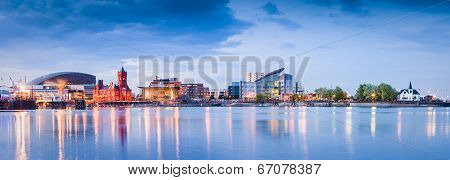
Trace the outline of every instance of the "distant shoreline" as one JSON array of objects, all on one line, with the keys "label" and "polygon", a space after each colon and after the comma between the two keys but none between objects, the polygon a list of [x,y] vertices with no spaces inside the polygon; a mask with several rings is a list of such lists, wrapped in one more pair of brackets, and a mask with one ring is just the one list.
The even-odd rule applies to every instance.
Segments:
[{"label": "distant shoreline", "polygon": [[241,103],[217,104],[202,103],[182,104],[163,105],[151,104],[132,104],[122,105],[92,106],[80,109],[75,108],[71,107],[51,108],[41,108],[19,109],[4,109],[0,110],[0,112],[20,112],[30,110],[48,109],[63,110],[90,110],[96,108],[135,108],[158,107],[164,107],[162,108],[171,107],[178,107],[182,108],[193,107],[230,107],[234,108],[247,107],[341,107],[345,108],[349,107],[370,108],[374,107],[379,108],[390,108],[413,107],[450,107],[450,103],[418,103],[420,102],[412,103],[386,102],[376,102],[372,103],[366,102],[347,102],[343,103],[321,102],[302,102],[295,105],[287,102],[275,104],[269,103]]}]

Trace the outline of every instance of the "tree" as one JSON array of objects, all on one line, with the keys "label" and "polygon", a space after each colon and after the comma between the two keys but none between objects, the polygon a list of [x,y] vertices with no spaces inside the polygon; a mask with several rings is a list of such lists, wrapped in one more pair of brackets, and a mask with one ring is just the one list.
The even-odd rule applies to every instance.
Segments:
[{"label": "tree", "polygon": [[337,101],[346,99],[346,95],[347,96],[345,92],[338,86],[335,86],[337,87],[333,90],[332,94],[334,95],[332,95],[334,100]]},{"label": "tree", "polygon": [[378,87],[372,84],[367,84],[365,87],[364,94],[366,102],[367,101],[375,101],[379,99],[378,88]]},{"label": "tree", "polygon": [[333,95],[333,91],[332,89],[322,88],[318,88],[320,89],[316,89],[315,92],[317,96],[321,99],[331,100]]},{"label": "tree", "polygon": [[262,94],[258,94],[257,96],[256,94],[256,102],[259,103],[264,103],[268,100],[268,96]]},{"label": "tree", "polygon": [[397,95],[397,91],[391,86],[385,83],[382,83],[377,86],[370,84],[361,84],[359,87],[355,96],[358,101],[379,101],[377,100],[386,101],[390,101],[395,100]]},{"label": "tree", "polygon": [[364,101],[366,100],[365,96],[365,92],[367,84],[361,84],[357,90],[355,97],[358,101]]},{"label": "tree", "polygon": [[346,99],[347,95],[340,87],[336,86],[336,88],[334,89],[320,88],[315,90],[316,95],[321,99],[332,100],[337,101]]},{"label": "tree", "polygon": [[382,101],[392,101],[396,99],[397,95],[397,91],[391,86],[387,84],[383,83],[382,82],[379,86],[378,84],[378,93]]}]

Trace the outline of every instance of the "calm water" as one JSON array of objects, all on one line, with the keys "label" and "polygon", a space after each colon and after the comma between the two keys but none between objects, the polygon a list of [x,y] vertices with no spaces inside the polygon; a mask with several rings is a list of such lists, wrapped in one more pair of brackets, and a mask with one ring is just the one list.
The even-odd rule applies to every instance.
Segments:
[{"label": "calm water", "polygon": [[23,112],[0,112],[0,159],[450,159],[450,139],[449,108],[312,108],[300,107],[296,108],[252,107],[239,108],[217,107],[203,108],[190,107],[186,108],[136,108],[128,109],[114,108],[87,110],[42,110]]}]

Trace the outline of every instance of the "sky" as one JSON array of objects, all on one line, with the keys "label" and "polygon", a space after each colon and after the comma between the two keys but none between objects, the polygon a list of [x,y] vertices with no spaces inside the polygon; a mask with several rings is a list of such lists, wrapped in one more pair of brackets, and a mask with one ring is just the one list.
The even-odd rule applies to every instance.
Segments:
[{"label": "sky", "polygon": [[[49,73],[66,71],[89,73],[107,82],[116,81],[116,73],[123,65],[129,73],[129,83],[132,89],[136,91],[138,84],[138,60],[140,56],[151,55],[160,57],[167,56],[163,61],[173,65],[179,56],[191,56],[196,64],[202,56],[234,56],[240,59],[249,56],[256,56],[264,63],[270,56],[289,57],[296,57],[296,66],[290,66],[285,62],[286,72],[296,71],[303,57],[311,57],[302,79],[298,79],[309,92],[320,87],[332,87],[339,86],[353,94],[361,83],[388,83],[398,90],[407,88],[410,82],[423,94],[433,94],[446,99],[450,92],[450,1],[434,0],[286,0],[261,1],[257,0],[240,1],[236,0],[167,0],[163,1],[151,0],[118,0],[88,1],[44,0],[40,1],[24,0],[0,0],[0,76],[5,84],[10,75],[15,80],[26,78],[30,80]],[[225,70],[225,60],[218,64],[218,70],[209,66],[201,67],[196,65],[194,69],[182,68],[181,75],[183,81],[206,82],[198,72],[202,71],[215,80],[218,88],[225,88],[228,81],[226,73],[230,74],[233,81],[242,81],[240,63],[234,63],[230,71]],[[146,71],[154,72],[154,67],[148,66]],[[275,66],[260,71],[276,70]],[[172,75],[159,74],[160,78]]]}]

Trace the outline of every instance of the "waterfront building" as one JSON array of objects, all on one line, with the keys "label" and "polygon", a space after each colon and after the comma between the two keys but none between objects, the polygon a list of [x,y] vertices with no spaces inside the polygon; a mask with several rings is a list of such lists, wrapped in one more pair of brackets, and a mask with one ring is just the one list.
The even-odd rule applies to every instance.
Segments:
[{"label": "waterfront building", "polygon": [[288,95],[293,94],[293,76],[289,74],[281,74],[279,78],[279,91],[280,95]]},{"label": "waterfront building", "polygon": [[219,89],[210,89],[209,94],[210,92],[210,98],[219,99],[219,98],[221,94],[221,92],[224,93],[224,91]]},{"label": "waterfront building", "polygon": [[304,92],[304,88],[302,84],[298,82],[295,82],[295,88],[294,93],[297,94],[302,94]]},{"label": "waterfront building", "polygon": [[282,74],[283,70],[284,72],[284,67],[280,69],[276,70],[267,74],[263,77],[255,81],[256,85],[256,94],[266,95],[270,98],[277,99],[288,100],[290,96],[294,93],[293,88],[293,76],[289,74]]},{"label": "waterfront building", "polygon": [[200,83],[189,83],[187,84],[183,84],[181,85],[182,91],[183,96],[185,96],[191,99],[196,100],[210,99],[210,94],[209,89],[208,87],[204,87],[204,85]]},{"label": "waterfront building", "polygon": [[429,95],[425,95],[427,96],[424,96],[423,100],[426,102],[433,102],[437,100],[435,96]]},{"label": "waterfront building", "polygon": [[263,77],[255,81],[256,83],[256,90],[257,94],[265,95],[271,98],[278,98],[279,96],[279,83],[280,73],[285,69],[283,68],[276,70],[267,74]]},{"label": "waterfront building", "polygon": [[248,72],[246,75],[245,83],[246,82],[254,82],[259,79],[263,77],[264,77],[265,74],[264,73],[256,72]]},{"label": "waterfront building", "polygon": [[237,99],[241,97],[241,90],[240,92],[241,86],[241,82],[232,82],[231,86],[228,86],[228,97],[231,99]]},{"label": "waterfront building", "polygon": [[210,99],[218,99],[220,91],[221,90],[215,89],[211,89],[209,92]]},{"label": "waterfront building", "polygon": [[254,82],[241,82],[241,89],[240,87],[241,93],[241,98],[245,101],[252,101],[256,100],[256,94],[257,96],[256,89],[256,83]]},{"label": "waterfront building", "polygon": [[13,86],[11,83],[11,86],[6,85],[6,84],[3,79],[4,78],[0,78],[0,100],[9,100],[11,97],[11,91],[12,93],[11,87]]},{"label": "waterfront building", "polygon": [[162,79],[158,79],[158,77],[157,76],[155,80],[151,82],[150,86],[157,87],[162,87],[160,86],[167,87],[175,87],[173,88],[177,89],[176,95],[177,97],[181,96],[183,92],[181,86],[182,88],[181,82],[177,79],[179,78],[172,78]]},{"label": "waterfront building", "polygon": [[103,80],[99,80],[93,92],[93,98],[94,102],[123,102],[132,101],[132,92],[127,83],[127,73],[124,69],[123,66],[117,73],[118,83],[117,85],[112,82],[111,81],[109,85],[104,85]]},{"label": "waterfront building", "polygon": [[148,87],[138,87],[141,89],[141,93],[143,93],[139,96],[144,100],[149,101],[155,101],[160,102],[173,101],[177,100],[181,95],[182,93],[181,86],[181,82],[176,78],[160,79],[159,80],[157,76],[156,79],[152,81]]},{"label": "waterfront building", "polygon": [[213,89],[214,90],[210,90],[210,97],[214,97],[214,99],[225,99],[225,98],[227,95],[227,90]]},{"label": "waterfront building", "polygon": [[417,90],[412,87],[412,83],[410,81],[409,88],[407,89],[402,89],[398,94],[398,101],[410,102],[414,102],[422,100],[420,98],[420,94]]},{"label": "waterfront building", "polygon": [[10,90],[6,89],[0,89],[0,100],[9,100],[11,98],[11,94]]},{"label": "waterfront building", "polygon": [[93,95],[93,90],[95,86],[96,77],[92,75],[83,73],[73,72],[59,72],[42,76],[35,79],[29,82],[24,84],[20,83],[16,85],[13,89],[13,99],[34,99],[38,103],[60,102],[67,101],[78,100],[91,99]]}]

